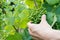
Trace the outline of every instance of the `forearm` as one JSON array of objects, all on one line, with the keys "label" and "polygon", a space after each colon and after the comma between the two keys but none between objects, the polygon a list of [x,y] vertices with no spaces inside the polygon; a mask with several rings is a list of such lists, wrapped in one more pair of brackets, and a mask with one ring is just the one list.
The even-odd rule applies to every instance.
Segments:
[{"label": "forearm", "polygon": [[55,32],[56,38],[59,38],[60,40],[60,30],[53,30],[54,34]]},{"label": "forearm", "polygon": [[41,35],[39,36],[45,40],[60,40],[60,31],[58,30],[51,30],[43,32],[37,32]]},{"label": "forearm", "polygon": [[60,31],[58,30],[51,30],[51,31],[48,35],[50,38],[50,40],[60,40]]}]

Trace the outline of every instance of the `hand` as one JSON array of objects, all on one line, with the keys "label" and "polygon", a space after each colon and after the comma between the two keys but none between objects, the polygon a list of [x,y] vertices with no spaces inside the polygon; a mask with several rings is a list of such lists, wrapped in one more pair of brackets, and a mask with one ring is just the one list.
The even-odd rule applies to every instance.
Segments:
[{"label": "hand", "polygon": [[42,15],[41,20],[42,21],[38,24],[34,24],[30,22],[29,21],[28,26],[29,30],[28,28],[30,34],[31,34],[34,39],[38,40],[42,39],[43,40],[48,40],[49,39],[48,36],[48,32],[49,34],[52,30],[52,27],[47,23],[46,19],[46,15]]}]

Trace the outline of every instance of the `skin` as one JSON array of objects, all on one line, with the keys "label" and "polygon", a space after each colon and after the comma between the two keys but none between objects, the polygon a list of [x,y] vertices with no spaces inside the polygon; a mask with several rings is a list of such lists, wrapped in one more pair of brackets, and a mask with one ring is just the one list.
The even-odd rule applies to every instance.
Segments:
[{"label": "skin", "polygon": [[28,29],[30,34],[34,40],[60,40],[60,30],[56,30],[52,29],[52,28],[48,23],[46,20],[46,15],[42,15],[41,20],[42,21],[38,24],[34,24],[30,22],[28,24]]}]

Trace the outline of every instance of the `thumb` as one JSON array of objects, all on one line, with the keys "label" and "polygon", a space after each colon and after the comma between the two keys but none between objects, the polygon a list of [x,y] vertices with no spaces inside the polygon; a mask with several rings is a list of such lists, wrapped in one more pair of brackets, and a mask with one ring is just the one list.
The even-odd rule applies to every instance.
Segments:
[{"label": "thumb", "polygon": [[41,20],[41,22],[46,22],[46,15],[44,15],[46,14],[42,15]]}]

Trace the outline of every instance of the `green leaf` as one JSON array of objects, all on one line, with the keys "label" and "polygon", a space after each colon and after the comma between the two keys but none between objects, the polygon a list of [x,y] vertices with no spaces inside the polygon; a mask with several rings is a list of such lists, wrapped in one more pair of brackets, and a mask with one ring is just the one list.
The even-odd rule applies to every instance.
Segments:
[{"label": "green leaf", "polygon": [[9,25],[13,25],[15,20],[15,18],[13,17],[9,17],[5,19],[5,23]]},{"label": "green leaf", "polygon": [[52,24],[54,20],[55,13],[51,12],[50,12],[45,13],[47,14],[47,20],[50,25],[52,25]]},{"label": "green leaf", "polygon": [[54,11],[57,16],[57,22],[60,23],[60,5],[57,7],[56,7],[55,11]]},{"label": "green leaf", "polygon": [[25,2],[29,7],[30,8],[34,8],[35,6],[34,1],[32,0],[26,0]]},{"label": "green leaf", "polygon": [[5,32],[10,35],[14,35],[15,33],[15,28],[14,30],[13,26],[10,25],[6,25],[4,28]]},{"label": "green leaf", "polygon": [[60,0],[46,0],[47,3],[51,5],[53,5],[57,3],[59,3]]},{"label": "green leaf", "polygon": [[23,10],[22,13],[19,14],[20,20],[20,27],[22,28],[26,28],[27,26],[27,24],[29,20],[28,16],[29,18],[29,12],[27,10]]},{"label": "green leaf", "polygon": [[60,5],[58,5],[55,10],[54,13],[55,11],[56,15],[60,15]]},{"label": "green leaf", "polygon": [[53,10],[53,6],[51,6],[45,2],[43,5],[43,6],[46,10],[47,12],[51,12]]},{"label": "green leaf", "polygon": [[18,33],[15,33],[15,35],[10,35],[5,39],[8,40],[22,40],[22,35]]}]

